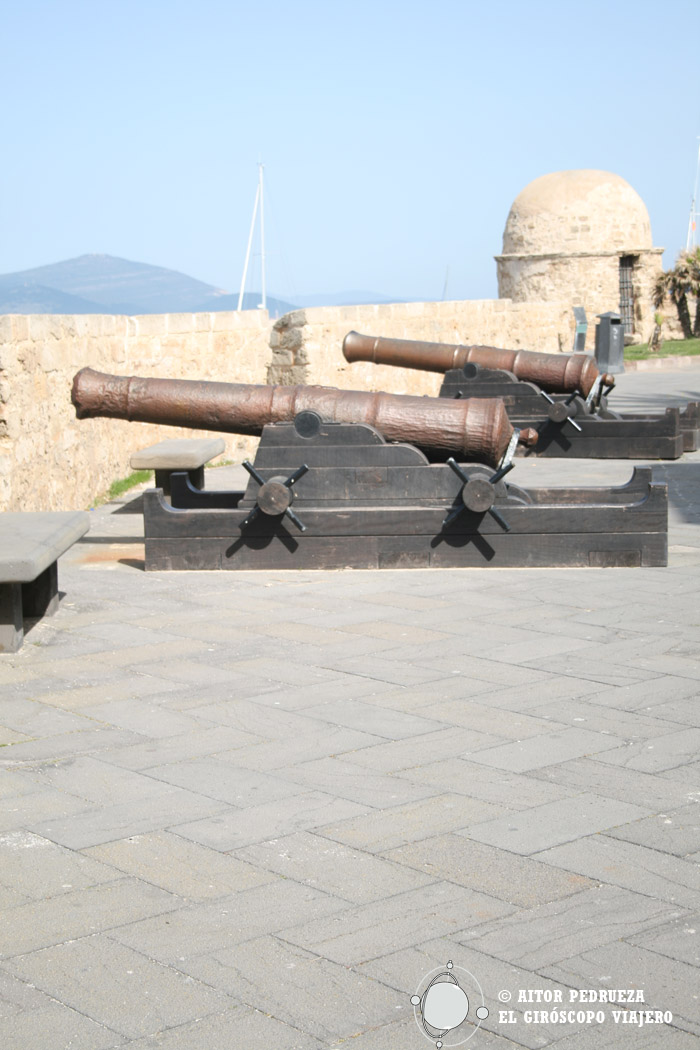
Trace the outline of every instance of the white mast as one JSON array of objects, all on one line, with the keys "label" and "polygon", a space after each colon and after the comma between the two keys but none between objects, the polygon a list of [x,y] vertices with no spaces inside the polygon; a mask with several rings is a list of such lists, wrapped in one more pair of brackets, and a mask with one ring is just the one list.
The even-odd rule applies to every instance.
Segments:
[{"label": "white mast", "polygon": [[260,308],[266,310],[266,285],[265,262],[264,223],[263,165],[259,162],[258,166],[259,170],[259,186],[260,208],[260,227],[261,249],[261,301]]},{"label": "white mast", "polygon": [[266,309],[265,259],[264,236],[263,191],[263,163],[258,163],[259,175],[246,253],[238,300],[237,311],[242,309],[246,281],[258,207],[260,205],[261,264],[262,268],[262,301],[259,308]]},{"label": "white mast", "polygon": [[700,146],[698,152],[698,158],[693,196],[689,219],[686,247],[686,251],[689,252],[695,248],[697,243],[697,225],[698,213],[696,206],[700,176]]}]

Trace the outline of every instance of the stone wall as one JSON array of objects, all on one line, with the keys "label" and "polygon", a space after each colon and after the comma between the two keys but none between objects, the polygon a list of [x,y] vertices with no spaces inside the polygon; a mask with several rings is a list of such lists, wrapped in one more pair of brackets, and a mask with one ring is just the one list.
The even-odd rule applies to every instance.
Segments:
[{"label": "stone wall", "polygon": [[[572,348],[574,327],[569,303],[514,303],[504,300],[316,308],[296,311],[280,319],[272,329],[266,312],[160,315],[136,317],[104,316],[8,315],[0,318],[0,510],[83,509],[116,479],[129,476],[131,452],[168,437],[204,435],[200,432],[107,419],[77,420],[69,397],[73,376],[83,366],[114,374],[257,383],[311,383],[353,389],[436,395],[442,378],[437,374],[345,362],[341,350],[342,338],[352,329],[373,335],[458,343],[479,343],[556,352]],[[223,435],[227,440],[226,456],[239,461],[254,452],[257,439]]]},{"label": "stone wall", "polygon": [[[420,303],[313,308],[288,313],[274,324],[270,341],[272,355],[267,382],[283,384],[307,383],[362,390],[383,390],[396,393],[437,395],[441,381],[441,375],[360,362],[348,365],[342,354],[342,340],[349,331],[355,330],[368,335],[463,344],[478,343],[502,347],[552,352],[569,351],[573,344],[575,324],[570,304],[562,302],[516,304],[504,299],[496,300]],[[589,332],[589,349],[594,346]]]},{"label": "stone wall", "polygon": [[[620,252],[598,254],[501,255],[497,257],[498,267],[499,295],[519,303],[528,302],[565,301],[584,306],[590,329],[594,329],[596,316],[607,311],[620,312]],[[654,281],[662,269],[661,260],[662,248],[646,251],[630,252],[637,259],[632,272],[632,279],[635,303],[634,318],[634,332],[645,342],[654,328],[654,310],[652,296]]]},{"label": "stone wall", "polygon": [[[116,479],[130,475],[130,453],[164,438],[183,436],[204,436],[204,433],[108,419],[77,421],[70,397],[73,374],[84,366],[114,374],[264,383],[269,359],[269,316],[263,310],[235,313],[150,315],[140,317],[106,316],[9,315],[0,317],[0,510],[84,509]],[[238,459],[254,450],[256,439],[227,437],[227,455]]]}]

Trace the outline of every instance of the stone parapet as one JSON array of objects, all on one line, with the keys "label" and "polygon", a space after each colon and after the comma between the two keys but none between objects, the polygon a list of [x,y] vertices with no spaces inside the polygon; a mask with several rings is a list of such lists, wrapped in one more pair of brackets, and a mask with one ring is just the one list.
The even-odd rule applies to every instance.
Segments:
[{"label": "stone parapet", "polygon": [[[0,318],[0,510],[41,510],[84,509],[116,479],[130,475],[129,458],[134,451],[169,437],[208,437],[211,433],[106,419],[77,420],[70,398],[73,375],[83,366],[118,374],[255,383],[265,383],[269,357],[269,318],[266,312],[258,310],[238,313],[204,313],[132,317],[104,315],[7,315]],[[226,435],[226,456],[238,459],[253,452],[257,439]]]},{"label": "stone parapet", "polygon": [[342,340],[353,329],[368,335],[461,344],[484,344],[516,349],[528,349],[549,352],[569,351],[572,347],[575,326],[571,305],[565,302],[517,303],[501,300],[411,303],[312,308],[285,315],[274,324],[270,343],[272,352],[268,383],[291,384],[305,383],[335,386],[345,389],[384,390],[395,393],[437,395],[442,378],[435,374],[362,362],[347,364],[342,354]]}]

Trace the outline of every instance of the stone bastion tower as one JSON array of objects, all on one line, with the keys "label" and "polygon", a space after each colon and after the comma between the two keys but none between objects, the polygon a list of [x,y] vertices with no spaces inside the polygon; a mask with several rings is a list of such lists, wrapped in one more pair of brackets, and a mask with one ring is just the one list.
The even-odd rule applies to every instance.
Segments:
[{"label": "stone bastion tower", "polygon": [[499,297],[519,302],[567,301],[585,307],[590,327],[598,314],[611,310],[621,315],[626,334],[647,338],[653,326],[652,286],[661,269],[662,248],[653,248],[649,215],[642,199],[620,175],[594,170],[574,170],[543,175],[526,186],[513,203],[503,233],[503,254],[497,257]]}]

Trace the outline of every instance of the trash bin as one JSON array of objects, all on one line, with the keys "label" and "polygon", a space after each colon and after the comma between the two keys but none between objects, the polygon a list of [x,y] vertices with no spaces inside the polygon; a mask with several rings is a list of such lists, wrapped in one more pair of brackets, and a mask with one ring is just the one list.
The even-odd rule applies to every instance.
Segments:
[{"label": "trash bin", "polygon": [[608,312],[598,315],[598,321],[595,332],[595,357],[599,371],[603,373],[618,374],[624,372],[624,327],[620,315],[612,312]]}]

